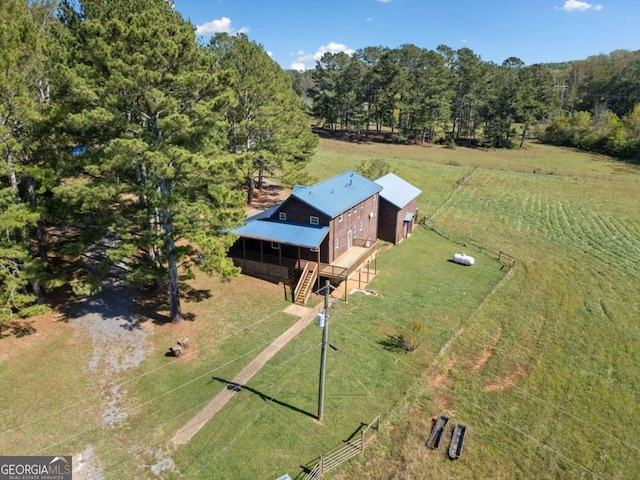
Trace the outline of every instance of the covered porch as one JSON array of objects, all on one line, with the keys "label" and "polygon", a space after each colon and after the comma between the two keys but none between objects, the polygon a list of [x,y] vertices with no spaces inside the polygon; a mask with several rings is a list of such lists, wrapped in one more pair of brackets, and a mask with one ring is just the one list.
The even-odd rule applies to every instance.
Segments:
[{"label": "covered porch", "polygon": [[[297,246],[293,249],[280,248],[276,255],[270,255],[265,252],[266,248],[260,248],[258,252],[245,249],[234,249],[229,251],[229,255],[233,258],[235,264],[241,267],[244,273],[271,281],[280,283],[291,288],[292,300],[296,303],[305,304],[312,292],[320,288],[322,278],[329,279],[337,284],[342,283],[343,300],[347,300],[349,290],[353,288],[362,288],[373,279],[377,272],[377,259],[378,241],[354,238],[350,249],[331,263],[320,262],[319,252],[313,252]],[[295,256],[284,254],[293,252]]]}]

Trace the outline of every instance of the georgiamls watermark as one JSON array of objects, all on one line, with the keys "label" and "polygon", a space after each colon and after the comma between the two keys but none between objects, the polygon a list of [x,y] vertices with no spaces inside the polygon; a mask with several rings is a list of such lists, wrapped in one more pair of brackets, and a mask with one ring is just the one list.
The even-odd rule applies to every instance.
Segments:
[{"label": "georgiamls watermark", "polygon": [[72,480],[72,456],[0,456],[0,480]]}]

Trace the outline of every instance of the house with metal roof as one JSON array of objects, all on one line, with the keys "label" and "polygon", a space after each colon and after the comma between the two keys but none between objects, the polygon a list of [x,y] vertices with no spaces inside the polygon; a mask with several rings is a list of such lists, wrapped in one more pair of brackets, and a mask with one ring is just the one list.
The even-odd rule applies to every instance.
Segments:
[{"label": "house with metal roof", "polygon": [[348,171],[310,186],[295,186],[290,196],[281,204],[246,221],[244,225],[236,229],[239,239],[229,253],[244,272],[273,281],[281,282],[291,287],[293,300],[297,303],[306,303],[314,284],[320,285],[321,277],[338,283],[346,281],[358,271],[360,276],[364,269],[369,276],[371,262],[375,262],[377,251],[378,227],[378,213],[382,186],[352,171]]},{"label": "house with metal roof", "polygon": [[421,190],[394,174],[390,173],[374,181],[383,189],[380,194],[379,211],[379,215],[378,238],[392,243],[397,244],[410,235],[416,224],[418,210],[416,205],[417,201],[417,197],[421,194]]}]

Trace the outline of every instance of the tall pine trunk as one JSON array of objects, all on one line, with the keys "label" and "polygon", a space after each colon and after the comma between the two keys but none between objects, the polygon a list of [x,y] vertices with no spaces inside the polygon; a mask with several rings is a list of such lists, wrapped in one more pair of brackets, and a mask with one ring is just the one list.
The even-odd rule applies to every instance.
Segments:
[{"label": "tall pine trunk", "polygon": [[[175,256],[175,244],[173,236],[173,225],[172,212],[167,208],[163,208],[162,221],[165,234],[165,253],[168,264],[169,288],[170,318],[173,324],[177,324],[181,322],[182,318],[178,279],[178,273],[177,264]],[[169,188],[167,179],[163,178],[160,181],[160,188],[162,196],[165,197],[169,195]]]},{"label": "tall pine trunk", "polygon": [[[38,255],[46,265],[47,259],[47,252],[42,221],[39,218],[36,225],[36,235],[38,251]],[[35,183],[35,179],[32,177],[27,177],[27,185],[30,207],[34,211],[37,206],[37,201]],[[38,304],[42,304],[44,300],[42,296],[41,286],[39,280],[36,275],[31,281],[31,284]]]}]

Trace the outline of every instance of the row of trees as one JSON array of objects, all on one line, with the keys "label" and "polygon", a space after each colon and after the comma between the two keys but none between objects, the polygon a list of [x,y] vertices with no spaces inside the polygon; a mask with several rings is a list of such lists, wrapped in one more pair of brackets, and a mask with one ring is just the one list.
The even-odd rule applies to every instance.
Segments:
[{"label": "row of trees", "polygon": [[[585,123],[585,111],[590,114],[599,136],[608,134],[600,128],[605,118],[620,120],[608,130],[618,136],[608,141],[617,145],[607,153],[630,155],[632,145],[621,146],[621,139],[632,131],[625,130],[635,105],[640,104],[640,52],[617,51],[607,55],[598,55],[585,60],[556,64],[526,66],[516,57],[509,58],[500,65],[483,61],[468,48],[456,50],[441,45],[435,50],[422,49],[412,45],[403,45],[398,48],[368,47],[349,55],[345,53],[327,53],[318,61],[315,69],[302,73],[291,72],[298,94],[308,101],[316,118],[331,129],[340,128],[359,136],[387,127],[396,141],[474,140],[495,147],[521,146],[532,125],[554,123],[555,132],[565,124]],[[583,148],[584,141],[569,143],[570,134],[557,136],[551,132],[546,139]],[[514,123],[520,125],[519,138],[515,137]]]},{"label": "row of trees", "polygon": [[574,147],[640,162],[640,51],[629,51],[619,50],[611,53],[598,55],[566,65],[549,66],[554,69],[554,75],[562,80],[558,87],[561,92],[561,107],[572,114],[556,117],[541,136],[542,140],[554,144]]},{"label": "row of trees", "polygon": [[5,0],[0,3],[0,175],[0,303],[3,317],[35,314],[44,289],[69,281],[77,294],[89,294],[99,289],[100,280],[115,263],[124,268],[128,280],[137,284],[169,285],[171,321],[182,319],[178,278],[180,267],[194,266],[225,277],[238,272],[225,254],[235,237],[227,233],[244,219],[245,188],[252,186],[255,172],[267,168],[292,183],[305,181],[303,169],[317,142],[289,78],[260,47],[243,36],[216,35],[206,47],[196,41],[193,25],[185,20],[164,0],[33,0]]},{"label": "row of trees", "polygon": [[586,111],[577,112],[570,116],[556,118],[551,123],[539,136],[542,141],[552,144],[573,147],[629,160],[635,163],[640,163],[640,103],[638,103],[633,111],[621,118],[609,110],[600,111],[593,114]]},{"label": "row of trees", "polygon": [[[510,146],[523,140],[514,137],[513,124],[517,122],[524,124],[523,139],[532,123],[548,118],[550,111],[555,111],[559,103],[559,96],[550,70],[539,65],[528,67],[518,58],[510,57],[501,66],[484,62],[467,47],[457,50],[441,45],[435,50],[422,49],[412,45],[403,45],[398,48],[368,47],[349,55],[345,53],[326,53],[317,63],[314,71],[299,75],[312,77],[308,93],[312,101],[313,114],[330,128],[340,128],[353,132],[357,137],[389,127],[395,140],[441,141],[446,134],[448,140],[479,140],[497,147]],[[476,138],[476,132],[483,130],[482,138]]]},{"label": "row of trees", "polygon": [[640,50],[632,51],[618,50],[607,54],[603,54],[591,56],[586,59],[562,65],[549,65],[558,81],[557,88],[561,91],[562,105],[569,112],[585,111],[597,115],[608,110],[621,118],[629,114],[640,101]]}]

